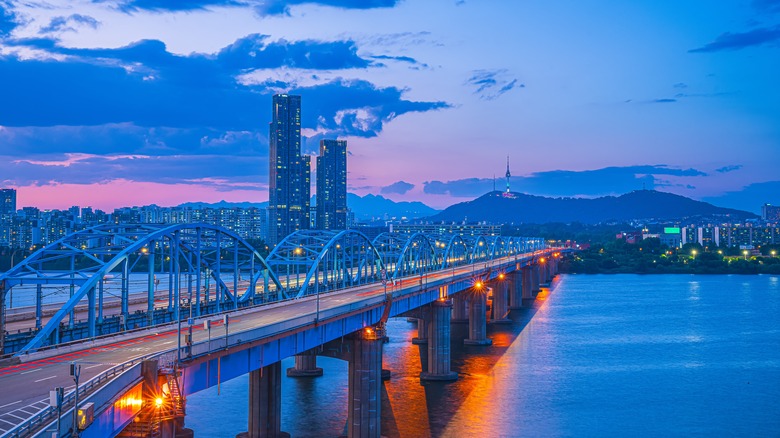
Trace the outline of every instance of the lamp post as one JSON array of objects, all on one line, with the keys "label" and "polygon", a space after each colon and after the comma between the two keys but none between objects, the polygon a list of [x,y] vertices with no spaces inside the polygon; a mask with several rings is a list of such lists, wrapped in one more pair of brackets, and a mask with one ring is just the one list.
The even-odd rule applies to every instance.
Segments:
[{"label": "lamp post", "polygon": [[776,250],[771,250],[770,253],[773,258],[776,256]]},{"label": "lamp post", "polygon": [[743,250],[744,259],[747,260],[748,250]]},{"label": "lamp post", "polygon": [[693,259],[695,260],[697,254],[697,250],[695,249],[694,248],[691,252]]}]

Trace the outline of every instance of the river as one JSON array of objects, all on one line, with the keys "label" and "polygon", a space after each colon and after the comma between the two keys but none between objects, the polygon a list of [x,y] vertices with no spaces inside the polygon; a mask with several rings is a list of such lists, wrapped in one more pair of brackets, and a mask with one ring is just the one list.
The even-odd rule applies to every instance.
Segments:
[{"label": "river", "polygon": [[[680,436],[780,436],[780,277],[776,276],[626,275],[566,275],[558,277],[551,291],[541,293],[532,307],[511,313],[513,324],[489,326],[488,333],[495,343],[489,347],[465,347],[453,342],[453,370],[460,374],[455,383],[420,383],[420,348],[409,341],[416,335],[416,326],[400,318],[388,322],[389,343],[384,346],[384,367],[392,370],[392,379],[384,384],[382,434],[389,437]],[[343,433],[347,414],[347,362],[320,357],[317,364],[325,370],[324,377],[304,379],[283,378],[282,429],[295,437],[337,437]],[[247,376],[241,377],[210,389],[189,397],[186,425],[195,430],[196,437],[231,437],[247,428]],[[453,326],[453,340],[464,327]],[[292,359],[286,359],[283,368],[292,367]]]}]

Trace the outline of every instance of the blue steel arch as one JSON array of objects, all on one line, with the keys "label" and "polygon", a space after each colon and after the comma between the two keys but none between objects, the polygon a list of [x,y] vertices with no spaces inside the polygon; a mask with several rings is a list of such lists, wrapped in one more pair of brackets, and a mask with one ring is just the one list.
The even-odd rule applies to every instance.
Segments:
[{"label": "blue steel arch", "polygon": [[[269,265],[286,286],[286,297],[296,298],[315,293],[326,292],[334,289],[353,286],[379,280],[381,271],[386,268],[381,254],[367,237],[363,233],[353,230],[334,231],[324,230],[299,230],[284,238],[271,252],[266,259]],[[313,284],[314,290],[309,290]]]},{"label": "blue steel arch", "polygon": [[[464,264],[471,263],[471,255],[467,241],[461,235],[451,235],[446,245],[443,256],[443,268]],[[463,249],[461,253],[456,252],[459,246]]]},{"label": "blue steel arch", "polygon": [[428,236],[422,233],[415,233],[408,238],[395,261],[395,267],[392,278],[394,280],[408,275],[412,275],[432,270],[438,268],[440,264],[436,249]]},{"label": "blue steel arch", "polygon": [[[136,264],[141,259],[140,254],[150,254],[153,258],[159,242],[164,255],[163,242],[167,239],[171,255],[165,260],[179,268],[182,258],[181,250],[197,251],[198,267],[208,267],[216,283],[215,299],[218,303],[223,293],[238,305],[238,282],[234,280],[234,293],[230,294],[228,285],[220,278],[222,251],[221,236],[234,241],[235,255],[234,268],[238,268],[237,257],[239,248],[249,256],[252,274],[246,291],[241,298],[242,303],[248,300],[256,293],[258,279],[262,276],[266,280],[263,291],[269,293],[268,280],[272,281],[277,290],[281,289],[281,284],[264,259],[248,242],[233,232],[221,227],[205,224],[153,225],[111,225],[97,226],[68,235],[44,247],[0,276],[0,282],[7,288],[27,284],[45,285],[54,284],[70,284],[71,292],[69,299],[48,321],[19,353],[29,352],[38,348],[55,332],[66,315],[70,314],[70,321],[72,325],[75,307],[84,297],[89,297],[89,337],[94,336],[95,289],[117,268],[121,265],[123,294],[121,298],[122,315],[128,315],[128,303],[129,263],[131,256],[136,255]],[[214,260],[203,256],[201,238],[192,241],[192,231],[202,238],[201,232],[213,233],[217,243]],[[44,265],[69,258],[70,270],[44,270]],[[179,297],[180,288],[177,278],[175,311],[179,312],[181,301]],[[87,266],[76,269],[75,262],[78,257],[82,261],[93,262]],[[36,303],[39,324],[40,320],[40,296]],[[152,281],[150,275],[149,294],[153,301]],[[147,302],[148,309],[154,311],[153,302]],[[187,257],[184,261],[192,267],[192,259]],[[154,269],[156,259],[148,264]],[[255,270],[255,260],[260,262]],[[80,288],[75,291],[76,283]]]}]

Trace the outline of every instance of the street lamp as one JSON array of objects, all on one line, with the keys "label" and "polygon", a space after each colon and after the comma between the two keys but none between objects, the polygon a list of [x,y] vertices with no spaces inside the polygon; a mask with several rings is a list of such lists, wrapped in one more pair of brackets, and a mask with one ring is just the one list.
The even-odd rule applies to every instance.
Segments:
[{"label": "street lamp", "polygon": [[743,250],[744,259],[747,260],[748,250]]},{"label": "street lamp", "polygon": [[695,261],[695,258],[697,254],[697,250],[693,249],[691,252],[693,258]]},{"label": "street lamp", "polygon": [[775,257],[776,255],[776,250],[771,250],[770,253],[772,257]]}]

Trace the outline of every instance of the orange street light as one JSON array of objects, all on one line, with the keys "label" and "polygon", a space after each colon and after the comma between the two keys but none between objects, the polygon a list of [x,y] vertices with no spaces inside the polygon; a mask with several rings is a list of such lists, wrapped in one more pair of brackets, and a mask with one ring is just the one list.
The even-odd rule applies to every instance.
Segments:
[{"label": "orange street light", "polygon": [[505,276],[505,274],[504,273],[500,273],[498,276],[498,277],[500,280],[504,280]]},{"label": "orange street light", "polygon": [[157,397],[155,400],[155,404],[157,408],[160,408],[162,406],[163,402],[163,398],[161,397]]},{"label": "orange street light", "polygon": [[483,287],[483,283],[481,281],[477,281],[474,285],[474,288],[479,289],[481,289]]}]

